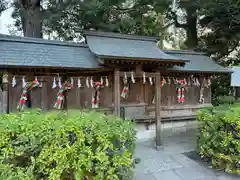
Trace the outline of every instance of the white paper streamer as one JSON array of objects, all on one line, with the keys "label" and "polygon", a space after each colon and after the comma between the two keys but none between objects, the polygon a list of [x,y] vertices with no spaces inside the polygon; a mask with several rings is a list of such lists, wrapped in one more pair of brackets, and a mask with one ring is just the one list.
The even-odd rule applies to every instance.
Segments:
[{"label": "white paper streamer", "polygon": [[42,78],[41,81],[39,83],[39,87],[42,87],[43,85],[42,81],[44,80]]},{"label": "white paper streamer", "polygon": [[86,85],[88,89],[89,87],[89,78],[87,76],[86,81]]},{"label": "white paper streamer", "polygon": [[169,77],[167,78],[168,80],[168,84],[171,84],[171,81]]},{"label": "white paper streamer", "polygon": [[39,87],[41,87],[39,82],[37,76],[35,76],[35,82],[36,80],[39,85]]},{"label": "white paper streamer", "polygon": [[196,78],[196,85],[199,86],[200,86],[200,83],[198,78]]},{"label": "white paper streamer", "polygon": [[79,78],[78,77],[77,86],[78,88],[82,87],[81,83],[81,79]]},{"label": "white paper streamer", "polygon": [[23,76],[22,79],[22,87],[23,89],[26,85],[25,76]]},{"label": "white paper streamer", "polygon": [[107,77],[107,75],[105,79],[106,87],[108,87],[109,86],[109,82]]},{"label": "white paper streamer", "polygon": [[207,80],[207,86],[210,87],[211,85],[211,79],[209,77]]},{"label": "white paper streamer", "polygon": [[16,85],[16,80],[15,76],[13,76],[12,81],[12,87],[15,87]]},{"label": "white paper streamer", "polygon": [[191,86],[191,78],[188,78],[188,86]]},{"label": "white paper streamer", "polygon": [[93,78],[91,76],[90,83],[91,87],[95,86],[93,84]]},{"label": "white paper streamer", "polygon": [[149,77],[149,82],[152,86],[153,84],[153,82],[152,77]]},{"label": "white paper streamer", "polygon": [[127,84],[128,79],[127,76],[126,71],[124,74],[124,79],[123,80],[124,84]]},{"label": "white paper streamer", "polygon": [[61,88],[62,88],[61,77],[58,77],[58,87]]},{"label": "white paper streamer", "polygon": [[53,80],[52,89],[55,89],[57,87],[56,82],[56,78],[54,76]]},{"label": "white paper streamer", "polygon": [[133,72],[131,72],[131,77],[132,83],[135,83],[135,80]]},{"label": "white paper streamer", "polygon": [[74,83],[74,80],[71,76],[71,84],[73,87]]},{"label": "white paper streamer", "polygon": [[143,73],[143,84],[147,83],[146,82],[146,76],[144,71]]}]

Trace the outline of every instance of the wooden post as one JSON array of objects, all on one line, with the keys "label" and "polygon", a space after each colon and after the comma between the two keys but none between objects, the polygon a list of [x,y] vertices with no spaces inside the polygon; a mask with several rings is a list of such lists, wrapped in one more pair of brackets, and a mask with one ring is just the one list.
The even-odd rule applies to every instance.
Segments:
[{"label": "wooden post", "polygon": [[8,96],[9,98],[9,87],[8,74],[7,72],[3,74],[2,81],[2,112],[4,113],[8,113],[9,111],[8,106],[9,108]]},{"label": "wooden post", "polygon": [[45,81],[41,80],[42,84],[42,86],[40,90],[41,90],[41,108],[43,111],[47,111],[49,108],[49,98],[47,97],[48,87],[47,88],[48,83]]},{"label": "wooden post", "polygon": [[161,76],[160,72],[156,72],[155,83],[155,115],[156,119],[155,123],[156,129],[156,143],[157,149],[161,144],[161,116],[160,111],[161,113],[161,90],[160,86]]},{"label": "wooden post", "polygon": [[114,115],[120,117],[120,73],[119,69],[115,69],[114,72],[114,100],[113,98],[114,104]]}]

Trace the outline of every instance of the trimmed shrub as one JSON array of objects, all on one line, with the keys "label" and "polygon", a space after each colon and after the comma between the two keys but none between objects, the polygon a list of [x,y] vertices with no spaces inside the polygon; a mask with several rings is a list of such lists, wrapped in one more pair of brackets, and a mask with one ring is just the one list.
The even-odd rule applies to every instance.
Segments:
[{"label": "trimmed shrub", "polygon": [[107,116],[101,113],[93,112],[80,112],[74,111],[66,113],[62,112],[54,112],[42,113],[37,110],[27,112],[2,115],[0,119],[0,179],[11,180],[31,180],[42,179],[55,180],[60,179],[75,180],[123,180],[128,179],[132,172],[134,159],[133,155],[135,143],[135,131],[131,122],[122,120],[113,116]]},{"label": "trimmed shrub", "polygon": [[222,96],[218,97],[218,100],[219,104],[234,104],[235,102],[236,101],[234,96]]},{"label": "trimmed shrub", "polygon": [[198,151],[200,156],[206,161],[211,163],[213,167],[223,170],[229,173],[236,174],[240,175],[240,108],[239,104],[231,105],[227,104],[227,105],[218,106],[213,108],[203,109],[199,112],[197,120],[201,122],[201,129],[198,141]]}]

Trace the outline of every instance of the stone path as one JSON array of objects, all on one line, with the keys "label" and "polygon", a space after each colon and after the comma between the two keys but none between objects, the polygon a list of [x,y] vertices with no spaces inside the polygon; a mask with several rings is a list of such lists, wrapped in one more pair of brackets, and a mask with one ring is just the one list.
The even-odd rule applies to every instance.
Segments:
[{"label": "stone path", "polygon": [[142,158],[140,164],[136,165],[135,174],[135,180],[240,180],[240,176],[231,176],[223,172],[216,171],[208,167],[204,164],[199,163],[187,157],[183,153],[195,150],[196,142],[196,129],[187,130],[173,134],[175,135],[167,136],[163,137],[163,146],[158,151],[154,149],[154,141],[142,142],[138,142],[136,149],[136,157]]}]

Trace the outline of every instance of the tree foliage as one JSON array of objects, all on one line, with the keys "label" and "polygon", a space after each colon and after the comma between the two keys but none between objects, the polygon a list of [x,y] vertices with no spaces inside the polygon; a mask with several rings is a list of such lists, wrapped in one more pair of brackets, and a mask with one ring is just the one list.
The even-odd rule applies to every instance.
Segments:
[{"label": "tree foliage", "polygon": [[[15,19],[15,25],[18,29],[23,31],[26,36],[33,36],[33,34],[28,35],[25,22],[26,18],[30,23],[30,17],[32,21],[40,23],[41,27],[41,32],[48,35],[54,35],[66,40],[71,40],[74,38],[79,37],[83,29],[93,29],[103,31],[108,31],[124,33],[131,33],[143,35],[159,35],[163,30],[163,16],[170,3],[166,0],[157,1],[153,0],[117,0],[111,1],[105,0],[99,1],[95,0],[81,1],[71,1],[41,0],[40,3],[40,9],[37,7],[39,14],[37,20],[32,19],[35,17],[26,16],[26,12],[31,11],[31,10],[24,8],[23,2],[16,1],[14,4],[15,10],[12,17]],[[36,0],[32,0],[32,2]]]},{"label": "tree foliage", "polygon": [[[218,59],[227,57],[234,51],[238,50],[239,43],[240,37],[240,0],[213,0],[211,1],[207,1],[202,5],[201,10],[198,15],[202,17],[199,22],[202,29],[202,33],[201,37],[202,43],[209,53],[216,55]],[[207,29],[208,33],[204,33]],[[233,60],[232,58],[228,60]]]},{"label": "tree foliage", "polygon": [[7,0],[0,0],[0,15],[1,15],[3,11],[7,9],[8,5],[8,4]]}]

